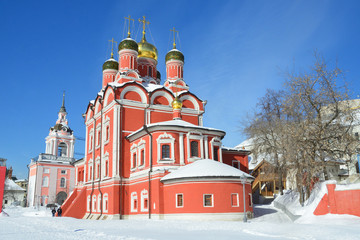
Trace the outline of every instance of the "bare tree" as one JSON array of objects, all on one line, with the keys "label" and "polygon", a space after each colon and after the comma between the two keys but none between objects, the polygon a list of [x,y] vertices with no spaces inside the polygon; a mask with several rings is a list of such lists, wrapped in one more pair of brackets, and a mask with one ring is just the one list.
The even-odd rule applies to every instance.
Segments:
[{"label": "bare tree", "polygon": [[279,92],[268,90],[264,97],[260,99],[257,105],[257,113],[245,129],[245,133],[254,140],[254,154],[265,154],[272,157],[280,178],[284,172],[295,174],[296,185],[300,195],[300,203],[309,197],[314,182],[318,180],[323,173],[327,179],[325,167],[329,160],[344,159],[345,155],[349,160],[357,147],[357,140],[351,132],[354,120],[353,112],[350,107],[348,90],[341,70],[336,65],[330,69],[322,57],[315,53],[315,62],[312,68],[307,72],[297,74],[293,73],[287,75],[284,89]]}]

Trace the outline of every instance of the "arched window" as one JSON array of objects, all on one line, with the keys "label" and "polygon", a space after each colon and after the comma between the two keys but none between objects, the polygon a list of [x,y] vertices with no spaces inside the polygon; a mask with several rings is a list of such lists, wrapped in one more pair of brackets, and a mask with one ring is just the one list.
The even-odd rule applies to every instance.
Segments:
[{"label": "arched window", "polygon": [[105,177],[109,176],[108,175],[109,162],[107,160],[105,163]]},{"label": "arched window", "polygon": [[148,191],[144,189],[141,193],[141,209],[142,213],[144,211],[148,211],[149,206],[148,197]]},{"label": "arched window", "polygon": [[96,198],[97,200],[96,195],[93,195],[92,198],[92,211],[95,212],[96,210]]},{"label": "arched window", "polygon": [[48,187],[49,183],[49,179],[46,175],[43,179],[42,186],[44,187]]},{"label": "arched window", "polygon": [[66,182],[65,178],[61,178],[60,181],[60,187],[64,188],[66,186]]},{"label": "arched window", "polygon": [[197,157],[199,156],[198,151],[199,153],[198,148],[198,141],[191,141],[190,146],[191,144],[191,157]]},{"label": "arched window", "polygon": [[108,195],[106,192],[103,196],[103,212],[108,212]]},{"label": "arched window", "polygon": [[62,142],[58,145],[58,156],[63,156],[63,157],[67,156],[67,147],[66,143]]},{"label": "arched window", "polygon": [[101,194],[99,194],[98,197],[97,210],[99,213],[101,209]]},{"label": "arched window", "polygon": [[163,144],[162,147],[162,154],[161,156],[163,156],[160,158],[165,159],[170,158],[170,145],[168,144]]},{"label": "arched window", "polygon": [[106,129],[106,139],[104,140],[108,141],[110,136],[110,126],[107,126]]},{"label": "arched window", "polygon": [[131,195],[131,212],[135,212],[137,211],[138,201],[137,194],[136,192],[132,192]]}]

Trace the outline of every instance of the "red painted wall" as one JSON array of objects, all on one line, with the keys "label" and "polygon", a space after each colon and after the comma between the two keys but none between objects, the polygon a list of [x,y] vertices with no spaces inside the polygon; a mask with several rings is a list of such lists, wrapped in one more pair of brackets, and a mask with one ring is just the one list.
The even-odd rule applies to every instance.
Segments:
[{"label": "red painted wall", "polygon": [[334,214],[348,214],[358,216],[360,217],[360,189],[350,190],[345,190],[337,191],[335,190],[336,186],[335,184],[327,184],[328,194],[325,194],[318,205],[314,212],[314,215],[324,215],[329,213]]},{"label": "red painted wall", "polygon": [[0,166],[0,214],[2,211],[3,197],[4,189],[5,179],[6,171],[6,167],[4,166]]}]

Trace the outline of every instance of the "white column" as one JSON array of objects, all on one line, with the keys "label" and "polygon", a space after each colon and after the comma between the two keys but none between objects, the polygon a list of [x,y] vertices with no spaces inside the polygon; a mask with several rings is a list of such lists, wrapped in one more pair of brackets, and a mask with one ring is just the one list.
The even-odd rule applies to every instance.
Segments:
[{"label": "white column", "polygon": [[183,133],[179,133],[179,145],[180,161],[180,165],[185,165],[184,154],[184,139],[183,135],[184,135]]},{"label": "white column", "polygon": [[119,134],[120,120],[121,118],[119,108],[120,110],[120,106],[116,104],[113,108],[114,113],[113,116],[114,116],[113,123],[113,144],[112,163],[112,176],[119,177],[119,170],[118,165],[119,161],[120,161],[118,157],[119,151]]},{"label": "white column", "polygon": [[205,144],[205,158],[208,159],[209,158],[208,143],[208,137],[206,136],[204,136]]},{"label": "white column", "polygon": [[203,136],[200,140],[200,144],[201,158],[204,159],[204,153],[203,140]]}]

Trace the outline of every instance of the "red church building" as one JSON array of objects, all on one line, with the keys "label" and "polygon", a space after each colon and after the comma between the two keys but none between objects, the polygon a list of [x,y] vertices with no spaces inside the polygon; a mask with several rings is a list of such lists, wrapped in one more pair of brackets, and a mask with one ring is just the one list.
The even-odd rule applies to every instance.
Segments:
[{"label": "red church building", "polygon": [[121,41],[118,47],[119,61],[114,60],[113,56],[103,64],[102,88],[94,100],[90,102],[84,115],[86,128],[86,147],[85,159],[75,162],[76,172],[76,187],[63,205],[64,216],[88,219],[119,219],[142,218],[167,219],[206,219],[233,220],[244,219],[244,208],[248,215],[252,214],[251,182],[253,178],[248,173],[248,151],[223,148],[221,142],[226,133],[221,130],[203,126],[203,118],[205,102],[191,92],[183,77],[184,55],[177,49],[174,40],[174,48],[166,54],[166,81],[161,85],[160,74],[157,70],[158,53],[156,47],[148,42],[145,37],[145,27],[147,23],[144,16],[143,22],[143,33],[141,41],[137,42],[130,37],[130,31],[127,38]]}]

